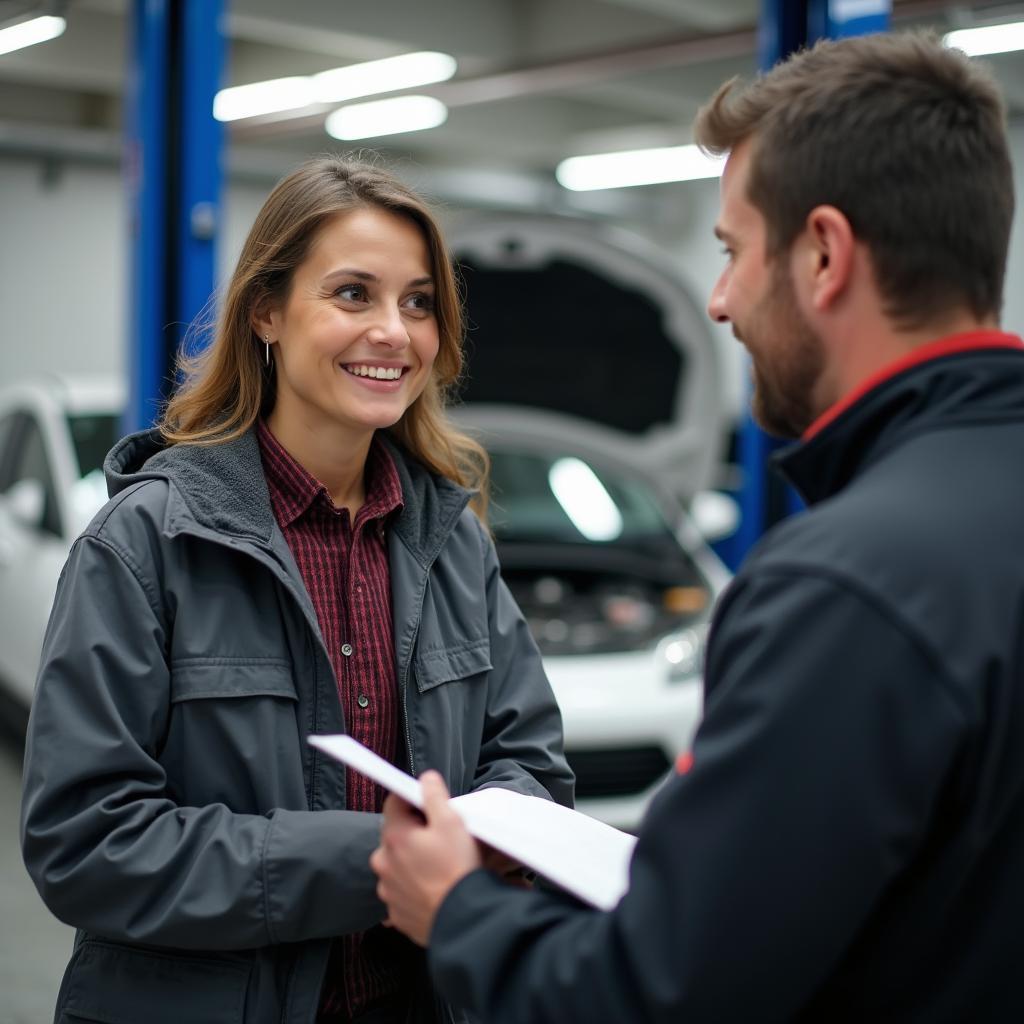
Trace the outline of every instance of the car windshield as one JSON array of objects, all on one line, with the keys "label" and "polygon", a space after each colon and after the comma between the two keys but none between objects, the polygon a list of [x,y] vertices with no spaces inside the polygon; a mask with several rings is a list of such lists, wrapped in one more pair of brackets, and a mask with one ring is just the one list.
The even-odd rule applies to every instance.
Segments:
[{"label": "car windshield", "polygon": [[83,478],[97,472],[102,473],[103,460],[118,438],[118,417],[112,414],[68,414],[67,421],[80,473]]},{"label": "car windshield", "polygon": [[707,616],[711,597],[709,585],[671,528],[652,489],[639,478],[568,455],[498,450],[492,452],[492,502],[489,517],[506,581],[515,596],[540,647],[544,654],[604,653],[646,648],[668,633]]},{"label": "car windshield", "polygon": [[654,548],[677,543],[652,491],[642,481],[595,466],[575,456],[547,455],[528,452],[494,451],[492,456],[492,502],[489,520],[497,540],[507,543],[543,543],[582,544],[626,548]]}]

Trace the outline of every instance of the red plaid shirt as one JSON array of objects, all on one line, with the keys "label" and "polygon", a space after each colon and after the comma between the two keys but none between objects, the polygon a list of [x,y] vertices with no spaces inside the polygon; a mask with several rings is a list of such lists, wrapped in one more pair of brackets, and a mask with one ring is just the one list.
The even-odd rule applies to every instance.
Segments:
[{"label": "red plaid shirt", "polygon": [[[346,728],[353,737],[393,763],[398,755],[398,711],[388,559],[385,538],[385,518],[403,505],[400,483],[391,455],[375,437],[371,444],[365,470],[365,500],[352,521],[347,508],[336,508],[324,485],[308,473],[281,445],[261,420],[256,428],[273,511],[296,562],[312,602],[336,678]],[[322,993],[319,1021],[346,1021],[366,1007],[404,989],[399,967],[386,956],[374,955],[364,932],[335,940]],[[382,788],[358,772],[346,773],[346,801],[349,810],[380,812],[384,796]]]}]

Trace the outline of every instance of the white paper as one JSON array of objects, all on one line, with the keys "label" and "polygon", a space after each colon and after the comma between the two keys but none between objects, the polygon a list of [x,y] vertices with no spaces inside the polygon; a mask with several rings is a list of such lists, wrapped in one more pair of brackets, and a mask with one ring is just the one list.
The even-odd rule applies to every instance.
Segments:
[{"label": "white paper", "polygon": [[[451,804],[461,816],[470,834],[599,909],[612,909],[628,888],[628,867],[637,838],[586,815],[546,800],[499,788],[491,787],[453,798]],[[308,742],[369,777],[420,810],[423,805],[420,783],[347,735],[311,735]]]}]

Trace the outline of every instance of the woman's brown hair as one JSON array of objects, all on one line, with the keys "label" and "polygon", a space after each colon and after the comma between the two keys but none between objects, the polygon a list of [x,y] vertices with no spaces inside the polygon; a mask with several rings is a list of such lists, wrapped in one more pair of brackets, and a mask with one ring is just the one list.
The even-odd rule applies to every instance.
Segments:
[{"label": "woman's brown hair", "polygon": [[252,328],[253,312],[285,302],[296,269],[305,259],[321,227],[334,215],[362,207],[377,207],[414,222],[429,246],[440,347],[426,388],[389,432],[410,454],[430,470],[476,492],[472,505],[482,519],[486,512],[489,464],[484,448],[452,425],[444,410],[463,369],[463,310],[454,271],[437,221],[425,202],[389,172],[368,163],[337,156],[320,156],[307,161],[277,184],[258,213],[224,294],[223,303],[211,344],[197,355],[180,354],[178,364],[184,382],[169,401],[158,426],[166,443],[219,444],[239,437],[274,406],[276,374],[264,364],[263,344]]}]

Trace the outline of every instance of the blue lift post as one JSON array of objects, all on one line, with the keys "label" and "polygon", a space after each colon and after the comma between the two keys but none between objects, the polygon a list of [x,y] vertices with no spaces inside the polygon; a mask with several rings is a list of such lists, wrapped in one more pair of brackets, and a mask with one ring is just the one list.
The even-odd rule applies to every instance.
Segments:
[{"label": "blue lift post", "polygon": [[212,115],[214,96],[221,83],[226,48],[220,27],[224,0],[133,0],[125,128],[125,178],[129,202],[130,274],[128,333],[129,398],[123,426],[126,431],[151,426],[174,381],[174,361],[190,324],[204,314],[214,288],[216,243],[220,221],[222,128]]},{"label": "blue lift post", "polygon": [[[763,0],[758,35],[758,54],[760,69],[768,70],[795,50],[820,38],[836,38],[884,31],[889,27],[892,0]],[[771,471],[770,458],[781,442],[763,432],[748,413],[741,424],[737,440],[737,457],[743,474],[739,499],[741,516],[739,529],[721,549],[722,557],[734,569],[769,526],[800,507],[799,498]]]}]

